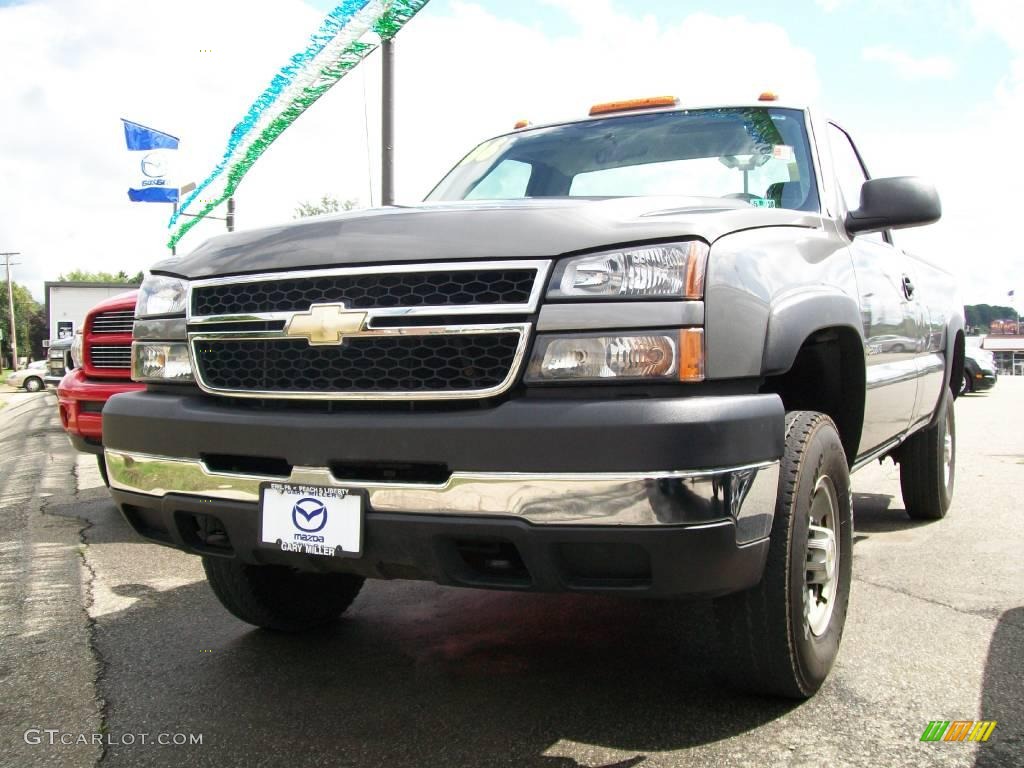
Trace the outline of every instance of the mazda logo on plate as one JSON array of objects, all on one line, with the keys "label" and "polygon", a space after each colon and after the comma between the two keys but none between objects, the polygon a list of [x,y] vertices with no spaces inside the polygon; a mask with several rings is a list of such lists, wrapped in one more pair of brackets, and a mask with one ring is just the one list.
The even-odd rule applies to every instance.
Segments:
[{"label": "mazda logo on plate", "polygon": [[324,504],[318,499],[306,497],[293,504],[292,517],[295,527],[306,533],[315,533],[323,529],[327,522],[327,510]]},{"label": "mazda logo on plate", "polygon": [[161,178],[166,176],[167,170],[164,158],[158,153],[149,153],[142,158],[141,163],[141,170],[144,175],[150,178]]}]

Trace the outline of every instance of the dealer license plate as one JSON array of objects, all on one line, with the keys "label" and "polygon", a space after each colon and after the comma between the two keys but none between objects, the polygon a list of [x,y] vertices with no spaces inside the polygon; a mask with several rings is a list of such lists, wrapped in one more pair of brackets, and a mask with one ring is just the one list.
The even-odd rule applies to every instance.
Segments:
[{"label": "dealer license plate", "polygon": [[260,489],[260,528],[262,544],[290,552],[328,556],[360,556],[362,548],[362,497],[346,489],[279,483],[262,483]]}]

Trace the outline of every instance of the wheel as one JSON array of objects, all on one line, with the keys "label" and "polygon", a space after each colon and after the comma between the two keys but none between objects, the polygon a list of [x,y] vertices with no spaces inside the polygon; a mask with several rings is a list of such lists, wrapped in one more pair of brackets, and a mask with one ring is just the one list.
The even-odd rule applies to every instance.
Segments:
[{"label": "wheel", "polygon": [[98,469],[105,486],[109,488],[110,484],[106,466],[105,459],[103,454],[99,454],[97,457]]},{"label": "wheel", "polygon": [[852,568],[852,500],[848,464],[836,427],[828,416],[816,412],[798,411],[787,414],[785,450],[780,469],[779,489],[763,580],[752,589],[715,600],[715,610],[720,644],[724,651],[722,672],[735,686],[759,693],[806,700],[820,688],[836,659],[847,612]]},{"label": "wheel", "polygon": [[965,365],[962,372],[961,382],[958,395],[960,395],[974,392],[974,376],[973,372],[969,366]]},{"label": "wheel", "polygon": [[944,518],[952,499],[955,478],[956,440],[954,402],[949,390],[944,390],[943,400],[940,406],[939,417],[933,425],[912,435],[899,450],[900,482],[905,509],[910,519],[935,520]]},{"label": "wheel", "polygon": [[37,392],[42,390],[44,386],[42,380],[36,377],[31,377],[26,379],[23,386],[29,392]]},{"label": "wheel", "polygon": [[300,632],[330,623],[338,618],[350,605],[361,589],[364,579],[350,574],[318,573],[301,572],[288,567],[275,565],[251,565],[232,559],[204,557],[203,564],[208,583],[223,606],[239,619],[259,627],[286,632]]}]

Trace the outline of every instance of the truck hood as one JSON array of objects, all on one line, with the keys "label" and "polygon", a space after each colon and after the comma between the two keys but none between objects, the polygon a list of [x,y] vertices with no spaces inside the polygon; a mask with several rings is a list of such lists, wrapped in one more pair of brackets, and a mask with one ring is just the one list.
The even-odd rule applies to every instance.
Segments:
[{"label": "truck hood", "polygon": [[821,227],[820,214],[780,209],[757,209],[741,201],[717,198],[639,197],[635,198],[551,198],[504,201],[437,203],[379,208],[303,219],[277,226],[213,237],[184,257],[161,261],[151,271],[193,279],[226,275],[361,264],[556,257],[565,254],[678,237],[700,237],[710,243],[728,232],[767,226]]}]

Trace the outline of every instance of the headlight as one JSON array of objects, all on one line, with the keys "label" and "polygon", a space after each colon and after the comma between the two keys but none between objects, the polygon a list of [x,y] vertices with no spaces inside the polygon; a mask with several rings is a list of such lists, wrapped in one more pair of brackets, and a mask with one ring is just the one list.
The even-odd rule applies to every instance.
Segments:
[{"label": "headlight", "polygon": [[700,240],[679,243],[653,245],[594,254],[562,260],[556,267],[548,294],[549,299],[584,298],[676,298],[699,299],[703,297],[705,269],[709,247]]},{"label": "headlight", "polygon": [[136,307],[135,316],[140,318],[154,316],[177,314],[185,313],[187,294],[187,283],[179,279],[156,275],[150,275],[145,278],[140,288]]},{"label": "headlight", "polygon": [[192,368],[187,343],[134,342],[132,346],[132,379],[136,381],[153,382],[193,382]]},{"label": "headlight", "polygon": [[566,336],[538,336],[526,376],[527,383],[539,383],[565,381],[634,380],[645,379],[694,382],[702,380],[704,370],[703,329],[684,329],[675,331],[653,332],[648,331],[613,334],[593,334]]},{"label": "headlight", "polygon": [[83,352],[83,334],[81,330],[77,330],[74,336],[70,350],[70,354],[73,365],[76,368],[82,368]]}]

